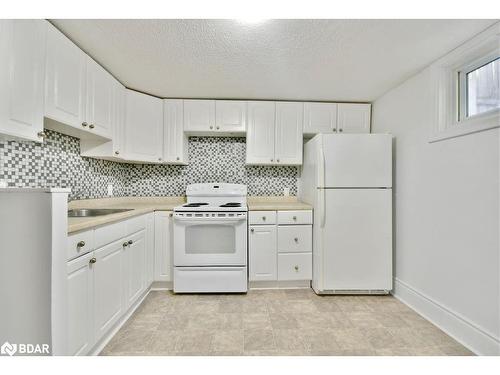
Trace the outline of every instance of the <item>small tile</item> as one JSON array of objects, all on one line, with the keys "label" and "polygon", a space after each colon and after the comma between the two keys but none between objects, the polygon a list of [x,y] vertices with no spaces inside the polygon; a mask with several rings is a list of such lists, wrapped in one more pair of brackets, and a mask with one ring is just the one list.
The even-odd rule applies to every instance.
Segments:
[{"label": "small tile", "polygon": [[248,330],[248,329],[244,331],[244,348],[245,352],[248,351],[276,350],[276,347],[272,330],[270,329],[254,329]]}]

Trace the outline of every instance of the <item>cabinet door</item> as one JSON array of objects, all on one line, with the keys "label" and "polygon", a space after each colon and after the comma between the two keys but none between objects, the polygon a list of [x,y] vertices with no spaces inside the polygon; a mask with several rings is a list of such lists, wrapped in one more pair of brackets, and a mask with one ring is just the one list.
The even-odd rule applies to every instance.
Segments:
[{"label": "cabinet door", "polygon": [[228,101],[216,100],[216,130],[222,132],[245,133],[246,127],[246,101]]},{"label": "cabinet door", "polygon": [[93,253],[89,253],[71,261],[67,265],[68,330],[68,355],[83,355],[87,354],[94,344],[93,315],[93,272],[90,262],[94,255]]},{"label": "cabinet door", "polygon": [[338,103],[338,131],[346,133],[370,133],[370,126],[371,104],[366,104]]},{"label": "cabinet door", "polygon": [[163,123],[164,129],[164,141],[163,143],[164,151],[163,161],[170,163],[183,164],[188,164],[188,137],[184,134],[183,113],[183,100],[175,100],[167,99],[163,101],[164,108],[163,111],[164,119]]},{"label": "cabinet door", "polygon": [[125,95],[126,91],[124,86],[119,83],[118,81],[114,81],[113,104],[112,130],[113,138],[112,140],[113,146],[112,148],[113,156],[121,158],[127,158],[124,151],[125,113]]},{"label": "cabinet door", "polygon": [[124,290],[123,286],[124,274],[124,254],[123,241],[119,240],[103,247],[95,251],[94,254],[96,261],[93,265],[94,283],[94,329],[96,342],[118,321],[124,312],[123,305],[123,300]]},{"label": "cabinet door", "polygon": [[277,280],[277,250],[276,229],[276,225],[264,225],[260,226],[250,226],[249,243],[249,281],[260,281]]},{"label": "cabinet door", "polygon": [[172,252],[173,246],[172,242],[173,224],[172,212],[160,211],[155,211],[155,272],[154,281],[172,281],[172,268],[173,264],[172,259]]},{"label": "cabinet door", "polygon": [[277,164],[292,165],[302,165],[302,160],[303,134],[302,135],[303,113],[303,103],[295,102],[276,102],[276,135],[275,156]]},{"label": "cabinet door", "polygon": [[43,109],[45,54],[46,21],[38,20],[0,20],[0,136],[4,135],[8,138],[17,138],[23,140],[42,142],[43,138],[38,134],[43,131]]},{"label": "cabinet door", "polygon": [[155,230],[154,217],[154,212],[146,215],[146,265],[145,286],[147,289],[151,285],[154,279],[154,267],[155,259],[154,261],[155,249],[155,235],[154,228]]},{"label": "cabinet door", "polygon": [[248,120],[246,141],[247,139],[246,160],[246,164],[274,164],[275,128],[275,102],[248,102]]},{"label": "cabinet door", "polygon": [[306,102],[304,105],[304,115],[303,132],[305,135],[312,136],[319,133],[329,133],[336,132],[337,128],[337,103],[316,103]]},{"label": "cabinet door", "polygon": [[107,72],[102,67],[89,57],[87,57],[87,120],[89,124],[89,130],[103,137],[111,138],[112,132],[113,108],[113,90],[114,78]]},{"label": "cabinet door", "polygon": [[87,55],[74,44],[53,26],[49,24],[47,30],[45,100],[45,115],[52,119],[79,129],[87,129],[85,121],[85,101],[86,63]]},{"label": "cabinet door", "polygon": [[163,105],[162,100],[154,97],[127,89],[126,94],[125,149],[127,159],[135,161],[154,162],[161,162],[163,151]]},{"label": "cabinet door", "polygon": [[126,308],[130,307],[141,295],[145,290],[146,260],[146,238],[145,231],[143,230],[132,235],[127,237],[128,242],[128,246],[125,247],[126,271],[125,275],[126,301]]},{"label": "cabinet door", "polygon": [[215,131],[215,100],[184,100],[184,130],[188,132],[208,132]]}]

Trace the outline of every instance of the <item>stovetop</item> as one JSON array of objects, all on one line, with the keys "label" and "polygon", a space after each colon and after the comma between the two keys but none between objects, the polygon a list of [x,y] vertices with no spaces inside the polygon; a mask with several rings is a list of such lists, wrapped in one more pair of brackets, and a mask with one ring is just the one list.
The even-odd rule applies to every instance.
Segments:
[{"label": "stovetop", "polygon": [[246,204],[239,203],[235,202],[229,202],[222,204],[216,205],[218,204],[211,204],[204,202],[196,202],[194,203],[187,203],[181,206],[175,207],[173,211],[182,212],[195,212],[200,211],[204,212],[211,211],[215,212],[220,211],[227,211],[244,212],[248,210],[248,208]]},{"label": "stovetop", "polygon": [[247,189],[245,185],[238,184],[218,183],[207,183],[205,184],[194,184],[188,185],[186,191],[187,203],[174,209],[177,212],[196,212],[200,211],[207,212],[219,212],[226,211],[245,212],[248,210],[246,202]]}]

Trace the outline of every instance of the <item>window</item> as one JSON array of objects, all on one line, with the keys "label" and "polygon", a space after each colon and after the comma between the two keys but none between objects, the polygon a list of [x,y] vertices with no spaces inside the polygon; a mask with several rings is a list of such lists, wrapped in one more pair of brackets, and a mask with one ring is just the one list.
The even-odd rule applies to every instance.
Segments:
[{"label": "window", "polygon": [[435,114],[432,123],[430,142],[451,138],[484,130],[500,127],[500,22],[499,22],[443,57],[431,66],[431,74],[434,87],[433,105],[435,106]]}]

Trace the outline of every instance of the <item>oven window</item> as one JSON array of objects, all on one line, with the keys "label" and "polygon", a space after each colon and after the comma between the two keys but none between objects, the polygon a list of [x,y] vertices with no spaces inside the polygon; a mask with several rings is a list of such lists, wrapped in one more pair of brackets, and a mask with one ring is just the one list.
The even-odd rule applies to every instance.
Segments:
[{"label": "oven window", "polygon": [[230,225],[214,225],[207,224],[203,225],[191,225],[186,227],[185,240],[185,254],[230,254],[236,252],[235,239],[235,227]]}]

